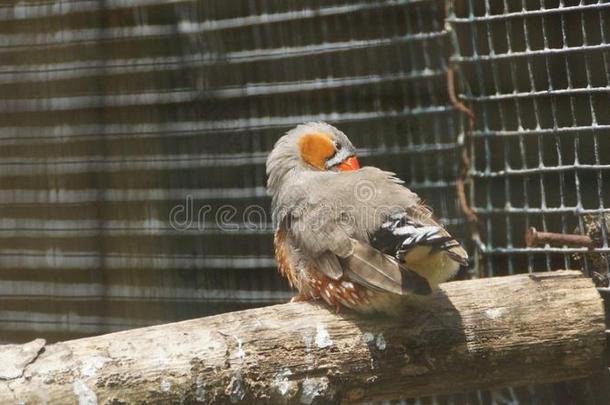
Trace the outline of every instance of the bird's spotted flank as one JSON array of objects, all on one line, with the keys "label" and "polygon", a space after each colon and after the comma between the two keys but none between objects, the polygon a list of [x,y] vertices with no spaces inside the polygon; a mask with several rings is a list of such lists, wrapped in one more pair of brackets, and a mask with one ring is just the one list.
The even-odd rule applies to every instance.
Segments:
[{"label": "bird's spotted flank", "polygon": [[309,272],[309,286],[311,289],[310,294],[312,298],[321,298],[330,305],[336,308],[337,312],[339,312],[341,305],[352,309],[357,309],[359,307],[368,305],[370,296],[365,288],[356,284],[342,280],[333,280],[316,272]]}]

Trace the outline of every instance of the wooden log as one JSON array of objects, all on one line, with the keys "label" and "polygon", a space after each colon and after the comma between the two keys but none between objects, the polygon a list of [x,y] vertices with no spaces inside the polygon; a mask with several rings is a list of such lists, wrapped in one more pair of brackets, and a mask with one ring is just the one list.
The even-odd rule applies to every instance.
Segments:
[{"label": "wooden log", "polygon": [[4,346],[0,351],[0,403],[77,403],[81,404],[170,403],[344,403],[413,397],[511,385],[541,383],[585,377],[605,368],[604,315],[601,298],[590,280],[575,271],[552,272],[446,283],[431,298],[414,303],[400,318],[364,317],[349,313],[337,313],[323,305],[312,303],[285,304],[47,345],[41,339],[25,345]]}]

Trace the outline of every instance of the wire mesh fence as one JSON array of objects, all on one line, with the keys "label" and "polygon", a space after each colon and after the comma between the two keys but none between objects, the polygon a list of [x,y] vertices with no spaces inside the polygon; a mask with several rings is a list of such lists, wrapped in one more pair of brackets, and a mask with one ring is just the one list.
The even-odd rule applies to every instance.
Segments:
[{"label": "wire mesh fence", "polygon": [[[466,84],[462,96],[472,107],[477,119],[475,128],[471,131],[469,151],[472,161],[469,173],[471,179],[470,201],[480,220],[481,237],[478,248],[482,256],[479,271],[480,275],[500,275],[529,270],[584,267],[588,271],[607,272],[608,226],[605,216],[610,195],[608,172],[610,168],[607,152],[610,148],[610,104],[609,33],[610,4],[601,2],[527,1],[517,2],[461,2],[448,19],[458,39],[457,53],[451,58],[460,68]],[[526,247],[525,234],[529,227],[560,233],[595,233],[595,255],[584,246],[547,245]]]},{"label": "wire mesh fence", "polygon": [[[475,259],[470,270],[459,277],[499,275],[564,268],[583,268],[590,274],[607,272],[610,192],[610,3],[602,1],[377,0],[373,1],[322,0],[304,3],[266,0],[210,1],[109,0],[105,1],[27,1],[0,6],[0,341],[24,341],[36,336],[59,340],[286,301],[292,294],[275,271],[264,169],[265,156],[282,133],[303,121],[326,120],[344,130],[358,147],[362,162],[396,172],[426,201],[454,235],[469,245]],[[552,385],[420,400],[424,403],[532,402],[549,403],[565,389],[581,398],[592,398],[595,380],[584,384]],[[590,234],[594,247],[551,245],[526,246],[525,235],[530,226],[544,232]],[[262,207],[264,219],[257,228],[247,227],[244,218],[252,207]],[[459,99],[475,114],[472,127]],[[463,212],[469,210],[477,217],[473,225]],[[464,199],[457,191],[465,183]]]},{"label": "wire mesh fence", "polygon": [[[482,277],[565,268],[581,268],[601,285],[608,285],[608,251],[610,184],[608,176],[610,143],[610,29],[606,22],[610,17],[610,2],[523,0],[516,2],[467,1],[453,2],[446,19],[454,35],[455,53],[450,57],[462,76],[460,96],[476,118],[474,122],[462,125],[462,134],[466,141],[469,208],[476,217],[473,238],[477,258],[474,273]],[[555,398],[550,402],[603,403],[608,395],[608,376],[599,376],[578,386],[553,388]],[[542,387],[528,387],[533,396],[526,399],[513,390],[509,397],[518,403],[546,402]],[[531,244],[532,228],[555,234],[553,239]],[[566,234],[588,235],[590,240],[579,244],[571,243]],[[602,288],[608,315],[608,289]]]}]

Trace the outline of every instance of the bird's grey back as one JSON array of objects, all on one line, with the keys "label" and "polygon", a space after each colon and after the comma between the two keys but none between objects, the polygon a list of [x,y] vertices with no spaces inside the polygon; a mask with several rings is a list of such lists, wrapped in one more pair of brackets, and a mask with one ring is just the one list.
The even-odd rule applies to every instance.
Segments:
[{"label": "bird's grey back", "polygon": [[[273,197],[273,211],[275,220],[280,221],[289,214],[296,221],[315,210],[319,221],[333,221],[338,224],[352,236],[365,241],[392,214],[413,208],[419,204],[418,196],[403,186],[401,181],[392,173],[372,167],[366,167],[356,171],[346,172],[332,172],[308,171],[293,175],[290,180],[279,187]],[[308,219],[313,219],[309,214]]]}]

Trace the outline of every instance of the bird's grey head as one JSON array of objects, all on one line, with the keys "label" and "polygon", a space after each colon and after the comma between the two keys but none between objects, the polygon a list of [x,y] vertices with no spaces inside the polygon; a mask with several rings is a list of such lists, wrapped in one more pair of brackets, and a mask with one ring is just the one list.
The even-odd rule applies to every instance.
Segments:
[{"label": "bird's grey head", "polygon": [[345,134],[336,128],[324,122],[312,122],[299,125],[288,132],[277,141],[266,162],[266,172],[268,176],[267,190],[271,195],[275,194],[281,185],[288,177],[301,171],[343,171],[359,169],[359,164],[356,158],[355,148]]}]

